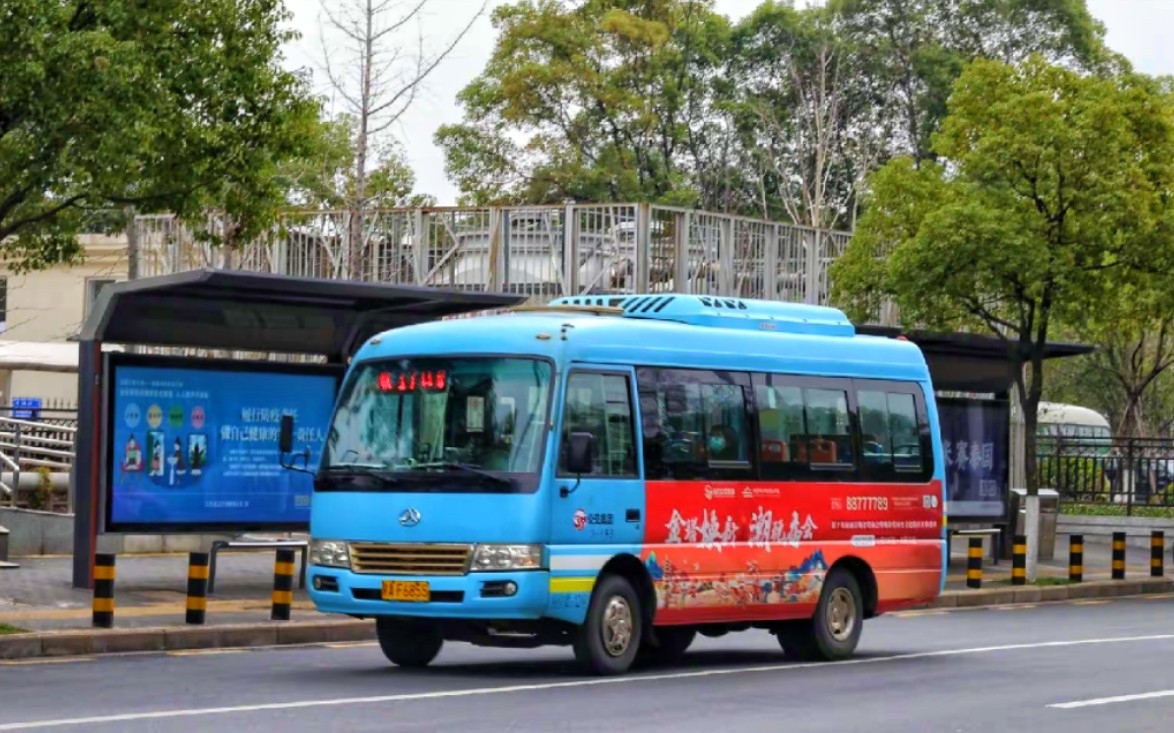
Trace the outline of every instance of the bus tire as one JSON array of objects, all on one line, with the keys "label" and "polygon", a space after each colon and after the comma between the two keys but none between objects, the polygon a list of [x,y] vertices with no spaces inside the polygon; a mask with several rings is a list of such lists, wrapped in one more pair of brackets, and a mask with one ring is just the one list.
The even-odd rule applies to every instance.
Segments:
[{"label": "bus tire", "polygon": [[616,675],[624,673],[630,669],[640,648],[642,637],[642,611],[638,595],[628,580],[620,575],[609,574],[601,577],[592,596],[585,621],[576,631],[573,643],[574,654],[579,664],[595,675]]},{"label": "bus tire", "polygon": [[850,658],[857,647],[862,630],[864,601],[858,582],[852,573],[842,568],[836,568],[827,576],[813,619],[783,624],[777,631],[778,641],[788,657],[806,661],[838,661]]},{"label": "bus tire", "polygon": [[663,627],[656,630],[658,644],[654,646],[650,644],[643,644],[638,653],[636,662],[637,666],[672,666],[680,663],[688,649],[696,638],[697,630],[691,627]]},{"label": "bus tire", "polygon": [[376,633],[381,650],[389,661],[396,666],[407,668],[425,668],[438,656],[445,640],[433,625],[413,623],[389,618],[377,618],[376,623]]}]

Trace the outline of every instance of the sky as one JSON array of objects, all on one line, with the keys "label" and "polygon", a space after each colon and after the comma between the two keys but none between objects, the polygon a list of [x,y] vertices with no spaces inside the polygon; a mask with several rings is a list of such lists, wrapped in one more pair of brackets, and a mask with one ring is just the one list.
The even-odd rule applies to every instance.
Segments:
[{"label": "sky", "polygon": [[[439,126],[461,120],[462,111],[455,98],[459,91],[482,71],[494,47],[495,35],[488,12],[509,0],[489,0],[489,8],[447,59],[432,73],[413,105],[390,132],[400,141],[417,176],[416,191],[436,195],[439,205],[454,205],[458,190],[445,176],[443,153],[432,140]],[[1138,71],[1151,74],[1174,74],[1174,44],[1163,44],[1164,29],[1174,28],[1174,0],[1086,0],[1091,14],[1105,25],[1108,45],[1130,59]],[[293,15],[292,26],[301,36],[285,50],[287,67],[311,70],[316,91],[329,94],[322,65],[324,41],[330,44],[332,37],[323,33],[322,0],[286,0],[287,7]],[[483,0],[429,0],[420,16],[419,26],[428,48],[441,48],[463,28],[482,5]],[[715,0],[715,10],[737,21],[758,6],[761,0]],[[351,0],[325,0],[335,9]],[[412,44],[416,28],[410,29],[411,36],[399,36]],[[416,4],[416,0],[402,0],[404,8]]]}]

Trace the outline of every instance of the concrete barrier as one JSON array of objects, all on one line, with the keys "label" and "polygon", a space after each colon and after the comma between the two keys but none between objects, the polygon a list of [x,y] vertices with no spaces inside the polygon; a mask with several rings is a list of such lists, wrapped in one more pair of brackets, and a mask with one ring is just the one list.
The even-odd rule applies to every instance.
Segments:
[{"label": "concrete barrier", "polygon": [[1166,534],[1166,549],[1169,550],[1174,544],[1174,519],[1144,517],[1067,515],[1059,514],[1057,522],[1057,535],[1079,534],[1084,536],[1087,541],[1093,539],[1109,543],[1114,532],[1125,532],[1127,547],[1149,550],[1152,530],[1163,530]]}]

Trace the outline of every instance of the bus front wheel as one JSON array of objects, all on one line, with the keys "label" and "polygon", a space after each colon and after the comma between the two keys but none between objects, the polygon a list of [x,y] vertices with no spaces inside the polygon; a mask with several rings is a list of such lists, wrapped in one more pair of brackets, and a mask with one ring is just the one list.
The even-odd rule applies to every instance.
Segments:
[{"label": "bus front wheel", "polygon": [[623,674],[632,666],[642,641],[642,613],[639,598],[629,581],[618,575],[605,575],[600,579],[592,596],[585,621],[576,631],[573,646],[577,661],[591,672],[598,675],[612,675]]},{"label": "bus front wheel", "polygon": [[862,632],[864,603],[859,584],[854,575],[843,568],[836,568],[827,576],[814,616],[809,620],[787,622],[777,630],[777,637],[782,648],[789,657],[807,661],[837,661],[850,658],[856,649]]},{"label": "bus front wheel", "polygon": [[412,623],[396,619],[380,618],[376,622],[377,638],[382,651],[388,660],[394,665],[407,668],[422,668],[428,666],[439,653],[443,645],[443,638],[437,629],[429,625]]}]

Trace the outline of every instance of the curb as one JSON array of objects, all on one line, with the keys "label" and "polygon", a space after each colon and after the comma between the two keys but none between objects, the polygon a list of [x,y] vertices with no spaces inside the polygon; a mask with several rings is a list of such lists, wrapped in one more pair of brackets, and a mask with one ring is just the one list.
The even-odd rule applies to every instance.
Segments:
[{"label": "curb", "polygon": [[1098,580],[1066,585],[1042,586],[1003,586],[971,590],[946,591],[932,603],[917,605],[913,609],[959,608],[973,608],[1074,600],[1163,594],[1174,592],[1174,578],[1147,578],[1140,580]]},{"label": "curb", "polygon": [[[249,648],[341,642],[374,641],[374,621],[345,619],[341,620],[271,622],[193,627],[184,626],[131,628],[110,630],[80,629],[27,633],[0,636],[0,661],[38,657],[69,657],[119,653],[176,651],[224,648]],[[1076,600],[1164,594],[1174,592],[1174,580],[1167,578],[1117,581],[1091,581],[1078,584],[1040,587],[1004,587],[962,591],[946,591],[932,603],[915,606],[910,609],[977,608]]]},{"label": "curb", "polygon": [[201,649],[265,647],[337,642],[371,641],[375,639],[374,621],[348,620],[339,621],[265,622],[195,627],[144,627],[108,630],[96,629],[77,629],[16,634],[0,636],[0,661],[36,657],[68,657],[118,653],[177,651]]}]

